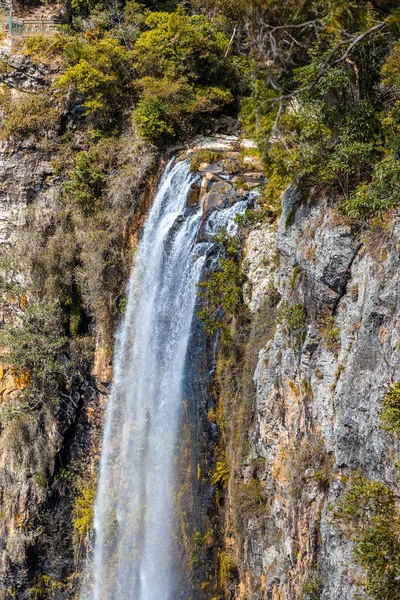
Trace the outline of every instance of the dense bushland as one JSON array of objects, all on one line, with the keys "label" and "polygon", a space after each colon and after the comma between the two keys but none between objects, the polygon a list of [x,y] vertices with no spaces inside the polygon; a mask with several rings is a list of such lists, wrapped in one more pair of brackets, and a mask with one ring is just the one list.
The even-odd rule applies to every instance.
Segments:
[{"label": "dense bushland", "polygon": [[[333,189],[347,215],[358,220],[381,214],[398,203],[399,71],[399,13],[395,2],[355,2],[348,0],[337,2],[279,2],[194,0],[190,3],[173,2],[110,4],[81,0],[71,4],[71,24],[54,40],[30,39],[26,48],[32,57],[59,59],[63,65],[52,92],[59,102],[79,107],[75,117],[82,120],[83,128],[114,137],[130,117],[135,130],[145,139],[159,147],[207,128],[211,117],[223,110],[236,114],[240,106],[240,116],[245,132],[256,140],[269,178],[265,193],[266,204],[276,205],[282,192],[294,180],[306,189],[323,190]],[[40,115],[26,123],[27,131],[46,127],[54,111],[41,120]],[[12,118],[8,116],[9,124],[6,133],[12,131]],[[17,125],[15,135],[22,129]]]},{"label": "dense bushland", "polygon": [[397,4],[393,2],[343,2],[265,3],[254,1],[248,9],[247,18],[250,28],[250,37],[254,40],[252,94],[242,102],[241,116],[244,127],[258,142],[269,178],[265,196],[268,203],[276,203],[281,193],[290,182],[297,181],[305,190],[334,190],[337,198],[342,198],[344,211],[350,218],[363,219],[377,215],[398,204],[398,132],[399,88],[398,84],[399,54],[399,17]]}]

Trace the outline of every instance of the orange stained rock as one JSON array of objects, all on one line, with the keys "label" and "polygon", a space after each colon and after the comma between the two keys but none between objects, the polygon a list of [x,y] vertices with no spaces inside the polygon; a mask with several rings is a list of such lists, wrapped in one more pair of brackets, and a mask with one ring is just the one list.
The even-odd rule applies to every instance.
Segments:
[{"label": "orange stained rock", "polygon": [[15,382],[20,390],[25,388],[29,383],[31,380],[31,376],[30,374],[18,373],[18,375],[15,371],[12,375],[15,381]]},{"label": "orange stained rock", "polygon": [[283,439],[279,439],[278,452],[274,460],[271,464],[271,472],[273,476],[281,485],[286,486],[288,482],[287,470],[287,466],[289,455],[288,451],[287,442]]},{"label": "orange stained rock", "polygon": [[102,346],[98,346],[95,351],[94,365],[93,367],[92,374],[103,383],[107,383],[111,381],[112,373],[112,368],[110,356],[106,349]]},{"label": "orange stained rock", "polygon": [[260,591],[263,591],[265,587],[266,582],[266,578],[264,573],[262,573],[260,577]]},{"label": "orange stained rock", "polygon": [[11,369],[6,365],[2,364],[4,365],[0,365],[0,401],[5,401],[11,396],[18,394],[29,382],[29,377],[25,375],[18,375]]},{"label": "orange stained rock", "polygon": [[272,592],[272,600],[286,600],[286,596],[284,591],[280,586],[276,585],[274,585]]}]

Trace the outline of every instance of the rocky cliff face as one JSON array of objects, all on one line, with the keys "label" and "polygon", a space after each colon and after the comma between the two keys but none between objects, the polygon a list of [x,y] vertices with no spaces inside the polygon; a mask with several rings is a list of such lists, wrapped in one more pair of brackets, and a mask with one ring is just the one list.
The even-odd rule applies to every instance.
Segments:
[{"label": "rocky cliff face", "polygon": [[[284,194],[282,214],[278,225],[260,224],[247,236],[245,264],[247,275],[245,299],[255,321],[276,312],[275,324],[259,344],[259,353],[254,375],[254,395],[250,391],[247,406],[252,426],[240,462],[230,440],[230,455],[237,469],[232,478],[248,486],[258,481],[264,509],[245,514],[231,480],[227,501],[227,543],[239,556],[240,582],[236,592],[240,598],[284,600],[306,598],[325,600],[348,600],[353,599],[365,575],[354,563],[352,541],[332,518],[332,508],[348,486],[352,475],[361,472],[368,478],[396,487],[392,440],[381,428],[380,415],[383,397],[389,385],[399,379],[399,226],[396,214],[367,232],[353,227],[340,216],[334,198],[319,197],[307,202],[292,188]],[[271,300],[272,280],[280,296],[278,307]]]},{"label": "rocky cliff face", "polygon": [[[25,397],[31,377],[20,376],[9,362],[10,347],[1,342],[0,379],[0,594],[0,598],[70,598],[78,589],[82,563],[89,540],[94,485],[102,438],[102,420],[110,376],[110,350],[104,347],[104,327],[87,314],[79,317],[90,354],[95,346],[94,357],[78,366],[79,375],[62,387],[56,404],[45,392],[44,401],[32,402]],[[72,274],[63,262],[63,249],[76,254],[79,246],[71,246],[70,226],[63,229],[60,197],[64,180],[56,166],[62,132],[55,127],[39,135],[35,133],[2,141],[0,147],[0,229],[1,331],[20,327],[30,308],[47,293],[35,278],[28,256],[37,252],[39,263],[46,264],[55,273],[61,268],[61,277],[52,292],[56,306],[63,303],[61,288]],[[16,104],[24,97],[33,98],[47,90],[57,71],[57,64],[37,65],[5,39],[0,46],[3,87],[11,92],[11,101]],[[123,252],[127,251],[129,263],[140,217],[131,210],[116,224],[124,245],[119,260],[123,262]],[[56,370],[72,373],[73,358],[66,346],[53,357],[50,339],[44,353],[51,360],[56,359]],[[88,527],[78,538],[74,532],[75,503],[80,496],[88,515]],[[123,176],[123,190],[128,196],[137,181],[133,168]],[[74,153],[88,148],[77,131]],[[29,333],[22,346],[28,354],[32,340]],[[62,316],[62,337],[68,331],[68,324]],[[52,259],[47,254],[43,243],[50,242]],[[65,233],[58,239],[50,240],[57,230]],[[142,198],[143,207],[147,206],[148,197],[144,190]],[[129,143],[124,143],[124,152],[130,153]],[[80,235],[84,238],[86,233],[82,223]],[[149,152],[147,165],[155,156]],[[119,181],[116,175],[112,182],[118,185]]]},{"label": "rocky cliff face", "polygon": [[[198,583],[205,577],[198,597],[215,597],[211,581],[228,597],[251,600],[353,600],[366,574],[355,564],[352,539],[332,518],[334,506],[349,486],[353,476],[361,471],[368,480],[380,481],[397,491],[393,439],[380,428],[381,401],[389,385],[400,379],[399,281],[399,225],[396,213],[367,230],[343,220],[333,197],[304,198],[293,188],[284,195],[281,217],[242,225],[245,308],[230,321],[231,341],[216,361],[217,386],[222,408],[214,407],[212,380],[199,408],[193,405],[193,421],[201,421],[204,431],[196,430],[200,458],[189,452],[180,458],[192,461],[192,484],[208,514],[197,517],[204,534],[203,557],[207,567],[196,567]],[[0,435],[1,544],[0,597],[68,598],[76,590],[83,549],[73,550],[73,505],[76,491],[71,485],[72,472],[95,471],[99,454],[102,416],[110,373],[109,353],[99,343],[93,369],[78,381],[61,414],[43,413],[2,420]],[[43,140],[27,139],[0,147],[0,241],[5,249],[12,246],[32,204],[48,222],[59,197],[60,181],[54,169],[51,139]],[[243,158],[234,136],[211,146],[214,156],[197,165],[203,177],[201,186],[193,190],[192,203],[202,200],[208,213],[241,199],[265,181],[252,157]],[[3,50],[2,60],[7,62],[6,83],[16,94],[44,89],[54,74],[51,69],[34,65],[28,58]],[[0,408],[5,412],[25,387],[4,360],[0,370]],[[130,255],[150,192],[141,190],[141,214],[124,225]],[[30,299],[11,297],[7,291],[2,304],[3,325],[18,319],[19,303]],[[199,333],[211,356],[201,357],[203,379],[211,364],[216,345]],[[91,324],[90,337],[101,341],[101,323]],[[127,191],[137,175],[129,171]],[[219,563],[219,578],[215,578],[215,562]],[[198,381],[191,392],[195,399]]]}]

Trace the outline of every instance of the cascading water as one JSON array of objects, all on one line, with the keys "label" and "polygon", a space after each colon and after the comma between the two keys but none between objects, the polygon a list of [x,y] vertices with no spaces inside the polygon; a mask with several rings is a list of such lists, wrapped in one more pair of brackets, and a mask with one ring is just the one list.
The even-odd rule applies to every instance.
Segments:
[{"label": "cascading water", "polygon": [[[197,287],[211,242],[196,243],[202,223],[202,208],[187,208],[187,196],[196,176],[191,174],[187,162],[170,162],[162,178],[139,243],[128,291],[127,309],[117,337],[113,386],[107,412],[95,514],[95,543],[92,574],[93,586],[89,596],[95,600],[175,600],[180,597],[179,570],[174,559],[175,537],[174,533],[175,453],[178,439],[187,350],[195,311]],[[215,233],[231,222],[234,214],[244,209],[248,202],[241,202],[233,207],[214,213],[206,225],[210,234]]]}]

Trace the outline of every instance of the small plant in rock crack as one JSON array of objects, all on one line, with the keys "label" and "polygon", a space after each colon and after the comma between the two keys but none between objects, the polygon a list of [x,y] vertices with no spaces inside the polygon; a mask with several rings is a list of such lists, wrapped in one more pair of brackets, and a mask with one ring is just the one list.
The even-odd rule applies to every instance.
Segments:
[{"label": "small plant in rock crack", "polygon": [[290,287],[292,291],[294,290],[296,283],[296,282],[301,271],[301,267],[298,265],[296,265],[293,270],[290,282]]},{"label": "small plant in rock crack", "polygon": [[385,395],[383,401],[383,407],[381,415],[382,428],[389,432],[397,438],[400,439],[400,382],[396,382],[391,385]]},{"label": "small plant in rock crack", "polygon": [[96,482],[92,479],[88,478],[87,480],[83,479],[78,482],[75,500],[74,498],[73,515],[74,541],[77,546],[88,541],[89,538],[93,529],[94,505],[96,497]]},{"label": "small plant in rock crack", "polygon": [[238,570],[237,561],[235,556],[226,552],[219,551],[219,575],[220,585],[222,589],[228,589],[238,578],[239,573]]},{"label": "small plant in rock crack", "polygon": [[321,436],[314,433],[298,442],[292,447],[288,449],[288,454],[286,464],[286,468],[289,494],[292,499],[297,501],[306,490],[308,485],[311,486],[317,485],[320,491],[327,491],[332,480],[332,458],[328,453],[324,442]]},{"label": "small plant in rock crack", "polygon": [[320,600],[322,592],[323,587],[323,583],[321,577],[316,573],[312,573],[307,580],[303,585],[300,598],[303,600]]},{"label": "small plant in rock crack", "polygon": [[224,156],[223,152],[218,152],[207,149],[203,149],[195,152],[191,158],[190,163],[190,168],[191,172],[197,172],[202,164],[206,164],[211,165],[216,163],[221,160]]},{"label": "small plant in rock crack", "polygon": [[324,341],[324,344],[327,349],[334,352],[338,349],[340,329],[338,325],[334,316],[328,315],[322,322],[319,329],[321,336]]},{"label": "small plant in rock crack", "polygon": [[243,214],[238,213],[235,217],[234,222],[240,227],[245,227],[253,225],[259,224],[265,221],[268,215],[264,210],[247,208]]},{"label": "small plant in rock crack", "polygon": [[277,316],[277,322],[282,325],[284,332],[288,339],[290,347],[294,350],[300,350],[305,340],[307,328],[307,318],[304,306],[302,303],[294,304],[287,300],[283,300],[279,308]]},{"label": "small plant in rock crack", "polygon": [[230,475],[229,466],[226,460],[217,462],[214,472],[211,477],[211,482],[214,486],[219,484],[224,485],[228,482]]}]

